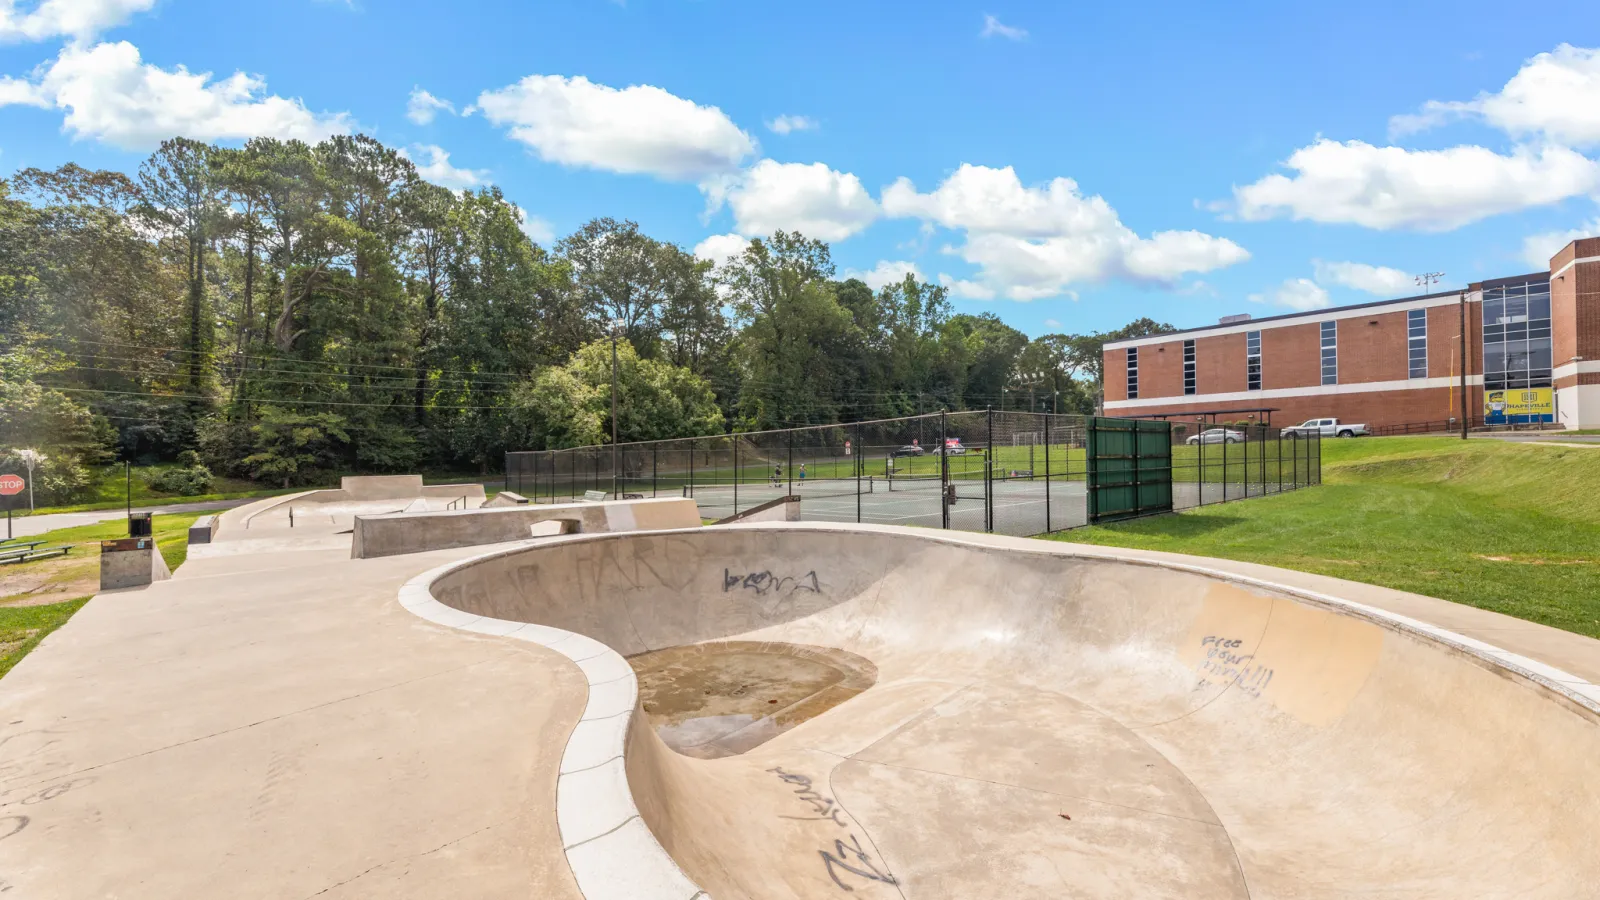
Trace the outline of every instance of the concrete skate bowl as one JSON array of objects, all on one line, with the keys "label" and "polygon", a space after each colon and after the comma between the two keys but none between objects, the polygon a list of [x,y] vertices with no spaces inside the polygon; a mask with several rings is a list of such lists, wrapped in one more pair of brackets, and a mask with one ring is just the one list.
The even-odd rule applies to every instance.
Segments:
[{"label": "concrete skate bowl", "polygon": [[[401,601],[418,614],[465,629],[528,638],[567,654],[590,676],[589,709],[569,740],[559,779],[557,815],[568,860],[586,896],[757,898],[1419,898],[1600,896],[1600,709],[1561,681],[1581,679],[1354,604],[1190,568],[1097,558],[1038,542],[843,526],[756,526],[569,538],[442,567],[410,584]],[[808,683],[797,689],[760,675],[762,647]],[[677,720],[650,700],[704,708],[706,723]],[[661,736],[703,747],[706,733],[727,746],[696,754],[674,751]],[[726,672],[696,670],[731,655],[742,660]],[[844,683],[848,696],[821,703],[815,694]],[[664,671],[677,687],[648,683]]]}]

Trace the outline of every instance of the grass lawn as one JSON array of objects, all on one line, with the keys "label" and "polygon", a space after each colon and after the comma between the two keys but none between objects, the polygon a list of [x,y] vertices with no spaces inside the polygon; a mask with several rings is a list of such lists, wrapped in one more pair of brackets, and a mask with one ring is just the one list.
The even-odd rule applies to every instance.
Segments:
[{"label": "grass lawn", "polygon": [[1186,553],[1267,564],[1417,592],[1600,638],[1600,455],[1600,448],[1532,446],[1508,442],[1431,437],[1393,437],[1323,442],[1322,487],[1051,536],[1056,540]]},{"label": "grass lawn", "polygon": [[88,596],[51,604],[16,607],[0,607],[0,678],[7,673],[50,633],[62,625],[89,600]]},{"label": "grass lawn", "polygon": [[[99,541],[127,536],[126,520],[118,520],[50,531],[28,540],[45,540],[49,546],[72,545],[72,551],[64,557],[0,566],[0,607],[57,601],[97,593],[99,583]],[[201,513],[159,514],[153,516],[154,535],[168,566],[174,570],[187,559],[187,529]]]}]

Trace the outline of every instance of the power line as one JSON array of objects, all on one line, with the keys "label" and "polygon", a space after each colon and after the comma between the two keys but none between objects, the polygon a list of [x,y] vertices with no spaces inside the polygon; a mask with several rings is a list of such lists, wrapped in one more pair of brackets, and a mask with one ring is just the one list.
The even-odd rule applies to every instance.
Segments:
[{"label": "power line", "polygon": [[[119,391],[113,390],[69,387],[57,385],[41,384],[41,386],[54,390],[65,392],[197,400],[217,402],[217,398],[201,395],[135,391]],[[254,403],[286,406],[303,404],[329,406],[395,409],[401,405],[391,403],[367,403],[348,401],[325,401],[296,399],[242,398]],[[488,410],[506,410],[507,406],[431,406],[430,410],[439,411]]]}]

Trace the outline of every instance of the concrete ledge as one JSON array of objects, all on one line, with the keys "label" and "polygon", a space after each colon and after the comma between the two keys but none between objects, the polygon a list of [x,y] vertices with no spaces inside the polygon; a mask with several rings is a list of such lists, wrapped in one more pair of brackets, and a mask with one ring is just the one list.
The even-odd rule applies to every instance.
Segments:
[{"label": "concrete ledge", "polygon": [[188,542],[191,546],[211,543],[214,530],[216,530],[217,516],[212,515],[199,517],[188,529]]},{"label": "concrete ledge", "polygon": [[153,583],[170,579],[171,572],[155,541],[150,538],[128,538],[102,541],[100,556],[100,590],[105,591],[148,586]]},{"label": "concrete ledge", "polygon": [[501,491],[494,497],[484,502],[480,508],[495,508],[528,505],[530,501],[525,497],[515,492]]},{"label": "concrete ledge", "polygon": [[475,509],[394,513],[354,518],[351,557],[361,559],[525,540],[534,535],[529,527],[546,522],[570,523],[567,532],[588,533],[695,527],[699,525],[698,509],[693,499],[667,498],[652,500],[496,507]]}]

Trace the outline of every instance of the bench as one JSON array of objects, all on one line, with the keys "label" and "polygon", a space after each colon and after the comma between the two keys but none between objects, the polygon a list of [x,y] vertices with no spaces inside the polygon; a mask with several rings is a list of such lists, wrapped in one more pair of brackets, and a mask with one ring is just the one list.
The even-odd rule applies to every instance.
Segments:
[{"label": "bench", "polygon": [[606,492],[597,490],[586,490],[583,499],[587,502],[601,502],[606,500],[607,496]]},{"label": "bench", "polygon": [[29,550],[47,543],[44,541],[9,541],[5,542],[0,542],[0,553],[5,553],[20,550]]},{"label": "bench", "polygon": [[45,559],[57,556],[65,556],[70,550],[71,546],[57,546],[0,555],[0,564],[21,563]]}]

